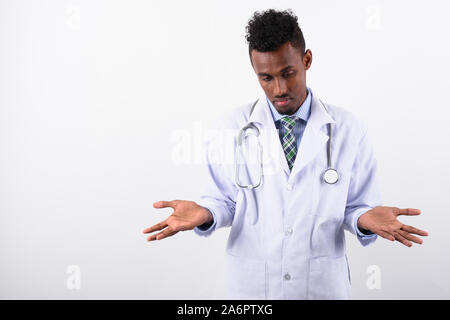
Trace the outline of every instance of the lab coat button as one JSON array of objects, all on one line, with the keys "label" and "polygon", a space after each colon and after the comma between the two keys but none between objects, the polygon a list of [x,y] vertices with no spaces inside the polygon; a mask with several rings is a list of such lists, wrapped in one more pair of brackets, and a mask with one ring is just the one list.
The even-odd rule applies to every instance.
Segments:
[{"label": "lab coat button", "polygon": [[290,280],[291,278],[290,274],[288,273],[287,272],[284,276],[285,281],[286,280]]},{"label": "lab coat button", "polygon": [[291,184],[287,184],[286,189],[287,187],[287,190],[291,191],[292,189],[292,185]]},{"label": "lab coat button", "polygon": [[292,234],[293,233],[293,229],[291,228],[290,228],[286,230],[285,235],[288,236]]}]

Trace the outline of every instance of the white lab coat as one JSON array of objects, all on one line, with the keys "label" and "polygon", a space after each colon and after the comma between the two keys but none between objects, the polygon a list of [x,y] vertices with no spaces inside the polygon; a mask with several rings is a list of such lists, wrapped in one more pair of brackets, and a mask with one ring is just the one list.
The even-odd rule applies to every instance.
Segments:
[{"label": "white lab coat", "polygon": [[[250,118],[249,114],[252,102],[233,110],[227,118],[221,120],[221,129],[206,145],[206,166],[205,187],[198,203],[213,212],[214,224],[207,230],[193,229],[199,236],[208,236],[218,228],[231,226],[226,252],[226,279],[228,299],[350,299],[350,274],[346,255],[344,229],[356,235],[364,247],[376,240],[376,235],[365,236],[356,228],[357,217],[381,203],[377,177],[377,166],[365,125],[349,112],[338,107],[326,104],[327,111],[312,91],[311,111],[291,174],[264,93],[259,99]],[[260,129],[260,139],[263,149],[264,176],[260,187],[253,190],[237,188],[235,181],[234,153],[237,131],[249,122],[253,122]],[[332,166],[336,168],[340,176],[339,181],[331,186],[320,178],[327,167],[327,143],[328,139],[327,122],[333,125],[332,152]],[[241,166],[240,182],[246,184],[257,180],[257,168]],[[249,148],[255,147],[254,140],[247,139]]]}]

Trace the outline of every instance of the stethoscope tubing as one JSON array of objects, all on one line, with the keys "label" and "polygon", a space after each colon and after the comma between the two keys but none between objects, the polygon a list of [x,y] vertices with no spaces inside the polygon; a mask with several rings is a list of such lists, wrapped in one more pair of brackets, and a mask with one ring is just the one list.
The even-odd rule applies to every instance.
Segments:
[{"label": "stethoscope tubing", "polygon": [[[253,189],[257,188],[261,185],[263,173],[262,154],[263,152],[259,137],[260,131],[253,123],[249,122],[238,132],[237,146],[235,150],[235,182],[237,186],[243,189]],[[260,174],[258,182],[256,185],[251,184],[247,185],[241,184],[239,180],[239,168],[238,159],[240,159],[241,150],[243,141],[247,135],[246,132],[248,129],[252,129],[257,133],[251,133],[256,136],[258,147],[258,155],[260,166]],[[339,179],[339,175],[336,169],[332,167],[331,158],[332,157],[331,150],[332,136],[333,132],[332,130],[331,123],[327,123],[329,138],[327,144],[327,168],[322,175],[324,181],[329,184],[335,184]],[[259,99],[257,99],[253,104],[250,111],[249,116],[250,117]],[[324,103],[320,101],[324,107],[327,112],[328,111]]]}]

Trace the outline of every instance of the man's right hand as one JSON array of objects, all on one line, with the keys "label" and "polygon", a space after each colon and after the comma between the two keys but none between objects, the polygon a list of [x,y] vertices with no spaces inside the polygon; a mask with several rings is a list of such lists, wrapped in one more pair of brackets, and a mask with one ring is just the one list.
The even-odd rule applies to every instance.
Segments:
[{"label": "man's right hand", "polygon": [[161,232],[148,236],[146,241],[160,240],[172,236],[180,231],[192,230],[192,229],[205,223],[210,223],[214,220],[209,210],[192,201],[180,200],[174,200],[172,201],[158,201],[153,204],[153,208],[163,208],[170,207],[174,209],[173,213],[165,220],[151,227],[147,228],[143,231],[144,234],[148,234],[153,232],[162,230]]}]

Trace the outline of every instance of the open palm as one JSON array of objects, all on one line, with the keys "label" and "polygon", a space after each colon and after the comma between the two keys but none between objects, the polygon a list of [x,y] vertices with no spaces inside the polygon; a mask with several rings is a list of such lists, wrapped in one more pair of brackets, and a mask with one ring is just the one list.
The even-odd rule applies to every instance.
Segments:
[{"label": "open palm", "polygon": [[198,226],[203,224],[206,222],[211,221],[212,217],[211,213],[205,208],[192,201],[180,200],[175,200],[171,201],[159,201],[152,204],[156,208],[164,208],[169,207],[174,209],[173,213],[166,219],[157,224],[143,230],[144,235],[152,232],[164,230],[156,234],[151,235],[146,239],[149,241],[160,240],[173,235],[180,231],[191,230]]},{"label": "open palm", "polygon": [[406,209],[400,209],[396,207],[379,206],[370,210],[361,216],[358,221],[358,227],[368,230],[381,236],[389,240],[394,241],[396,240],[409,247],[411,247],[413,242],[420,244],[422,244],[423,240],[413,235],[414,234],[424,236],[428,236],[427,232],[402,223],[396,218],[400,215],[407,215],[411,216],[418,215],[422,212],[418,209],[414,209],[410,208]]}]

